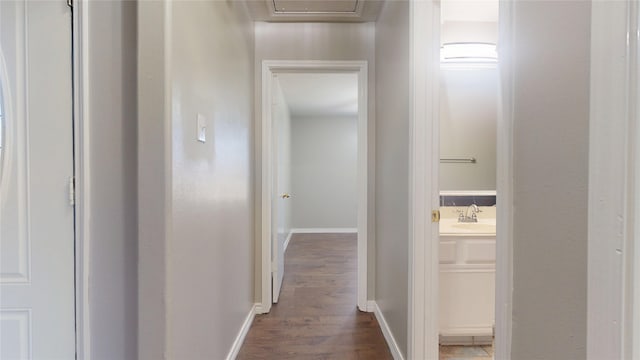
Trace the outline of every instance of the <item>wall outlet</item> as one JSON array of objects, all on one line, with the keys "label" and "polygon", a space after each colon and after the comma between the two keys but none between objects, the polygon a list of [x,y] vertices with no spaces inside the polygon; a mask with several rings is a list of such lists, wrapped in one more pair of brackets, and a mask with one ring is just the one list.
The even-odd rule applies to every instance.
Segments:
[{"label": "wall outlet", "polygon": [[197,141],[204,143],[206,142],[206,129],[207,131],[206,119],[202,114],[198,114],[197,117]]}]

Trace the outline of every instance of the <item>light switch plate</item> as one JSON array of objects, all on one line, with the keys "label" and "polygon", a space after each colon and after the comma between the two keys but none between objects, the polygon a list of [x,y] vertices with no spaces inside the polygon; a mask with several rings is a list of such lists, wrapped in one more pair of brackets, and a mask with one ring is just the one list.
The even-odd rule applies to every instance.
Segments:
[{"label": "light switch plate", "polygon": [[207,128],[206,123],[206,119],[202,114],[198,114],[197,117],[197,141],[204,143],[206,142],[206,130]]}]

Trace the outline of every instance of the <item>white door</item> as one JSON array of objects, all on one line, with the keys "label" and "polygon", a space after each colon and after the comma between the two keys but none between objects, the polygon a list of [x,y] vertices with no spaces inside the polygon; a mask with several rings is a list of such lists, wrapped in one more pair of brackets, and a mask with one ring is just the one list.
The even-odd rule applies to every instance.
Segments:
[{"label": "white door", "polygon": [[12,1],[2,0],[0,4],[0,74],[3,128],[0,175],[0,359],[73,359],[75,355],[74,269],[74,210],[69,199],[69,180],[73,173],[71,12],[64,0],[36,1]]},{"label": "white door", "polygon": [[274,84],[272,105],[273,141],[273,151],[274,155],[273,164],[274,184],[272,202],[272,245],[273,287],[272,291],[274,304],[278,302],[284,275],[284,256],[286,240],[290,230],[290,220],[291,216],[290,203],[290,127],[290,114],[283,93],[276,75],[272,84]]}]

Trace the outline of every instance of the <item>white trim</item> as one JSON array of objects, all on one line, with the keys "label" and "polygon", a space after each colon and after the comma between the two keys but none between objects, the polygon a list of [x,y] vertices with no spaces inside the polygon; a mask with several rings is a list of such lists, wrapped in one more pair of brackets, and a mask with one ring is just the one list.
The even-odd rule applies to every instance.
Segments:
[{"label": "white trim", "polygon": [[295,228],[291,229],[292,234],[293,233],[328,233],[326,234],[333,233],[357,233],[359,229],[355,228]]},{"label": "white trim", "polygon": [[[492,342],[493,334],[493,326],[474,326],[470,325],[465,327],[464,326],[456,327],[452,329],[442,329],[440,336],[441,338],[446,337],[468,337],[491,338],[486,342],[490,343]],[[453,341],[449,341],[450,344]]]},{"label": "white trim", "polygon": [[440,2],[436,0],[423,1],[413,0],[410,4],[410,167],[409,185],[410,215],[408,322],[408,359],[438,359],[439,312],[438,303],[439,257],[439,230],[437,224],[430,222],[432,209],[439,209],[439,189],[438,185],[439,157],[439,99],[438,95],[440,63],[439,55],[440,33]]},{"label": "white trim", "polygon": [[637,100],[640,95],[640,9],[637,2],[632,2],[632,15],[630,20],[634,30],[630,35],[630,40],[632,52],[631,66],[632,84],[630,99],[637,99],[632,103],[633,107],[632,120],[634,124],[633,144],[635,144],[635,150],[632,156],[633,162],[633,178],[635,181],[633,185],[634,192],[633,209],[634,221],[633,226],[634,232],[632,236],[631,245],[633,249],[633,253],[630,252],[631,260],[627,265],[630,276],[627,283],[630,287],[627,292],[628,299],[631,307],[630,326],[625,334],[625,340],[630,348],[628,358],[634,360],[640,360],[640,217],[638,214],[640,211],[640,144],[640,109],[640,105]]},{"label": "white trim", "polygon": [[256,314],[259,312],[257,310],[260,305],[255,303],[251,308],[244,321],[233,343],[231,348],[226,356],[226,360],[235,360],[243,344],[247,334],[250,329]]},{"label": "white trim", "polygon": [[515,42],[515,34],[513,30],[514,14],[514,0],[499,1],[499,30],[498,65],[500,80],[499,105],[497,143],[496,210],[496,263],[495,330],[494,358],[498,360],[507,360],[511,358],[512,327],[513,265],[513,140],[513,89],[514,71],[512,59]]},{"label": "white trim", "polygon": [[293,234],[294,234],[293,230],[294,229],[290,230],[288,234],[286,239],[285,240],[283,247],[284,247],[283,253],[286,253],[288,246]]},{"label": "white trim", "polygon": [[258,314],[265,314],[269,312],[267,310],[266,312],[263,308],[261,303],[256,303],[255,306],[255,313]]},{"label": "white trim", "polygon": [[638,101],[640,94],[640,7],[637,2],[629,2],[630,12],[629,21],[630,25],[629,38],[630,45],[629,52],[630,76],[629,99],[633,99],[630,104],[630,122],[632,122],[631,133],[631,160],[629,164],[633,181],[630,185],[632,189],[631,193],[633,197],[630,212],[633,231],[630,235],[627,245],[633,251],[627,251],[627,262],[625,270],[627,277],[625,284],[625,295],[626,309],[630,315],[626,316],[627,321],[623,334],[623,338],[625,349],[624,357],[633,360],[640,360],[640,218],[639,214],[640,210],[640,107]]},{"label": "white trim", "polygon": [[631,242],[633,253],[630,253],[632,261],[627,264],[630,277],[627,283],[631,285],[627,293],[629,302],[631,307],[630,326],[625,334],[625,339],[630,347],[629,351],[628,358],[632,360],[640,360],[640,217],[638,214],[640,211],[640,145],[640,104],[636,103],[640,95],[640,55],[638,55],[640,48],[640,8],[636,2],[632,2],[634,11],[632,20],[636,30],[631,37],[632,46],[635,51],[632,63],[632,77],[633,85],[631,98],[635,99],[633,119],[635,127],[634,138],[632,142],[635,146],[633,157],[634,198],[633,202],[634,222],[633,227],[634,231]]},{"label": "white trim", "polygon": [[368,183],[368,123],[369,119],[368,110],[368,66],[366,61],[281,61],[263,60],[262,65],[262,98],[261,135],[262,139],[261,218],[261,310],[268,313],[272,304],[271,264],[272,258],[271,249],[271,223],[273,176],[272,151],[272,126],[271,111],[273,75],[277,73],[306,72],[323,72],[327,73],[344,72],[358,73],[358,215],[357,304],[359,309],[366,309],[367,303],[367,255]]},{"label": "white trim", "polygon": [[440,196],[496,196],[497,192],[498,191],[492,190],[465,190],[463,191],[440,191]]},{"label": "white trim", "polygon": [[440,345],[460,345],[464,346],[481,345],[491,345],[494,339],[491,330],[493,329],[490,329],[489,335],[468,335],[463,333],[452,335],[448,334],[440,336]]},{"label": "white trim", "polygon": [[400,349],[382,312],[375,301],[369,301],[367,305],[369,312],[373,312],[379,324],[390,351],[394,360],[405,360]]},{"label": "white trim", "polygon": [[261,191],[262,195],[261,224],[261,256],[262,269],[261,276],[261,284],[262,292],[261,311],[267,313],[270,311],[272,303],[272,256],[271,252],[272,248],[271,239],[272,228],[271,213],[272,208],[271,199],[273,186],[272,183],[272,147],[271,140],[273,136],[272,133],[271,107],[272,101],[272,75],[263,62],[262,67],[262,132],[261,136],[262,150],[262,168]]},{"label": "white trim", "polygon": [[634,275],[634,246],[634,236],[638,230],[638,182],[638,129],[639,125],[637,107],[638,91],[637,86],[638,62],[638,7],[636,2],[594,2],[592,6],[591,41],[591,72],[589,162],[588,275],[587,310],[587,359],[640,359],[638,351],[638,335],[634,336],[638,308],[634,308],[634,285],[637,292],[638,282]]},{"label": "white trim", "polygon": [[87,2],[77,1],[72,16],[74,56],[73,61],[74,85],[74,142],[75,192],[76,200],[75,215],[76,219],[75,226],[75,261],[76,269],[75,273],[76,281],[75,289],[76,303],[76,350],[78,359],[91,360],[91,353],[89,283],[90,269],[89,265],[90,253],[90,213],[91,205],[89,176],[91,171],[90,160],[90,133],[88,124],[89,116],[89,42],[89,18]]},{"label": "white trim", "polygon": [[374,300],[368,300],[367,303],[367,307],[365,312],[373,313],[374,312],[377,305],[376,301]]}]

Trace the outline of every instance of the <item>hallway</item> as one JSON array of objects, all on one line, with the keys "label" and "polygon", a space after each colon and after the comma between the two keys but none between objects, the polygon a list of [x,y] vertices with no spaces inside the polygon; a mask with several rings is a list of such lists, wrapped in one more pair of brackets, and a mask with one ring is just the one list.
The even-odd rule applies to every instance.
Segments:
[{"label": "hallway", "polygon": [[392,358],[384,338],[374,314],[361,312],[356,309],[357,238],[355,234],[294,234],[286,251],[285,264],[285,273],[279,303],[274,305],[269,314],[257,315],[237,359],[373,359],[380,360]]}]

